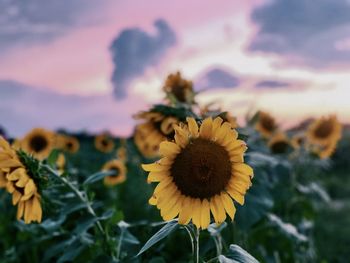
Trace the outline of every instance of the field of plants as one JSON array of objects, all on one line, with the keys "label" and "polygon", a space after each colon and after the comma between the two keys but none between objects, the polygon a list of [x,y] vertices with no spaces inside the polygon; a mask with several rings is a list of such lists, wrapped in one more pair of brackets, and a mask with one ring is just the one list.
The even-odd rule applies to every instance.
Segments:
[{"label": "field of plants", "polygon": [[0,139],[0,262],[168,262],[202,262],[241,263],[350,262],[350,220],[350,135],[346,126],[340,124],[335,114],[309,120],[292,129],[283,130],[270,113],[262,111],[246,115],[246,125],[237,125],[234,109],[225,109],[211,105],[198,105],[191,81],[186,80],[178,73],[170,75],[164,83],[164,102],[134,114],[137,121],[132,137],[116,138],[108,132],[97,134],[82,133],[74,134],[64,130],[52,131],[41,128],[32,129],[22,138],[13,138],[5,133]]}]

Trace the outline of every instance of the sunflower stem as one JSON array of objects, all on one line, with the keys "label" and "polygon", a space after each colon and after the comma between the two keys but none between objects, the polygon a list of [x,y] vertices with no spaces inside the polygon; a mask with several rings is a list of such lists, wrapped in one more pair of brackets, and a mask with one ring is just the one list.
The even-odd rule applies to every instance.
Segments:
[{"label": "sunflower stem", "polygon": [[193,259],[194,263],[199,263],[199,242],[200,230],[196,227],[194,225],[194,236],[193,240],[194,240],[193,244],[194,250],[193,255]]}]

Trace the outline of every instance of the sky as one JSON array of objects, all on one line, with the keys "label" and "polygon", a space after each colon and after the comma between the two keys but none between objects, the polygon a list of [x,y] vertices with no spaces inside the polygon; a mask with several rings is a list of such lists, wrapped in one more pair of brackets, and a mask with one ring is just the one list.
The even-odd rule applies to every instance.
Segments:
[{"label": "sky", "polygon": [[198,97],[198,101],[203,104],[213,102],[236,115],[241,123],[248,112],[262,109],[271,112],[284,127],[292,126],[306,118],[336,113],[342,122],[350,122],[350,22],[350,0],[226,0],[210,1],[190,0],[186,1],[136,0],[26,0],[0,0],[0,124],[13,136],[23,136],[29,129],[39,126],[51,129],[65,128],[72,131],[87,130],[91,132],[110,130],[117,135],[126,136],[132,133],[134,122],[131,116],[140,110],[145,110],[151,105],[162,101],[161,86],[167,75],[179,70],[187,78],[193,80],[196,91],[203,90]]}]

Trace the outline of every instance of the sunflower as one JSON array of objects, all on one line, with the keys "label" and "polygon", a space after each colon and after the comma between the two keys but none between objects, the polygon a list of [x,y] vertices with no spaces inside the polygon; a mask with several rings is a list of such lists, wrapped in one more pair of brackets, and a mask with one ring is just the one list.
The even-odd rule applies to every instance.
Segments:
[{"label": "sunflower", "polygon": [[295,149],[300,149],[300,147],[302,147],[305,143],[305,135],[303,134],[297,134],[293,136],[290,143],[291,143],[291,146]]},{"label": "sunflower", "polygon": [[342,131],[342,127],[340,123],[338,121],[336,115],[332,115],[328,117],[322,117],[319,119],[314,121],[309,127],[307,133],[307,138],[309,143],[314,144],[325,146],[329,145],[333,142],[337,142],[341,137]]},{"label": "sunflower", "polygon": [[288,138],[284,133],[281,132],[276,134],[269,140],[268,145],[272,153],[277,154],[283,154],[288,152],[291,146],[290,140]]},{"label": "sunflower", "polygon": [[126,168],[123,162],[119,160],[113,160],[108,162],[103,166],[102,171],[109,171],[111,170],[115,172],[115,174],[108,176],[105,177],[104,180],[105,185],[108,185],[113,186],[121,183],[125,181],[126,179]]},{"label": "sunflower", "polygon": [[72,154],[76,153],[79,149],[80,148],[80,144],[78,139],[72,136],[60,135],[57,138],[58,144],[58,148],[62,149],[67,152]]},{"label": "sunflower", "polygon": [[121,146],[117,151],[117,157],[118,159],[124,161],[124,163],[127,159],[127,151],[125,147],[123,146]]},{"label": "sunflower", "polygon": [[27,172],[25,166],[23,165],[14,149],[11,148],[7,141],[0,137],[0,187],[6,187],[7,192],[12,193],[12,204],[17,207],[17,219],[19,220],[23,217],[26,224],[36,221],[40,223],[42,219],[41,197],[34,181],[31,176]]},{"label": "sunflower", "polygon": [[111,152],[114,148],[114,143],[113,138],[108,134],[106,132],[95,137],[94,143],[97,150],[101,151],[99,152],[107,153]]},{"label": "sunflower", "polygon": [[169,97],[171,97],[175,98],[178,102],[185,103],[193,103],[194,101],[194,97],[193,84],[192,82],[182,78],[180,72],[175,73],[177,74],[170,74],[167,78],[163,87],[163,89]]},{"label": "sunflower", "polygon": [[33,154],[34,157],[41,160],[47,158],[48,156],[51,152],[54,146],[54,134],[50,131],[40,128],[35,128],[29,132],[21,141],[21,149],[30,154]]},{"label": "sunflower", "polygon": [[222,118],[218,117],[213,120],[206,117],[199,128],[194,118],[187,118],[187,126],[175,126],[174,142],[165,141],[160,144],[160,152],[163,158],[156,163],[141,165],[145,171],[150,172],[148,176],[148,182],[159,182],[149,202],[152,205],[156,205],[164,220],[171,220],[179,215],[178,222],[187,225],[190,221],[199,228],[206,229],[210,223],[210,213],[218,225],[225,221],[227,213],[233,221],[236,209],[232,199],[242,205],[244,204],[244,196],[247,190],[251,185],[251,179],[254,175],[251,167],[244,163],[243,155],[247,148],[245,142],[237,139],[238,135],[228,122],[223,122]]},{"label": "sunflower", "polygon": [[261,111],[260,111],[258,115],[258,120],[255,126],[256,130],[258,130],[261,134],[263,137],[268,138],[276,131],[277,127],[278,127],[274,118],[269,114],[265,112]]},{"label": "sunflower", "polygon": [[56,161],[56,166],[59,172],[62,174],[64,171],[66,163],[66,159],[64,154],[63,153],[59,153],[59,154]]},{"label": "sunflower", "polygon": [[134,117],[137,119],[144,119],[145,122],[136,126],[134,136],[134,140],[136,145],[140,151],[145,157],[149,158],[153,158],[158,156],[159,145],[162,141],[171,139],[174,135],[174,127],[179,121],[176,117],[170,116],[166,116],[159,112],[154,112],[142,112]]}]

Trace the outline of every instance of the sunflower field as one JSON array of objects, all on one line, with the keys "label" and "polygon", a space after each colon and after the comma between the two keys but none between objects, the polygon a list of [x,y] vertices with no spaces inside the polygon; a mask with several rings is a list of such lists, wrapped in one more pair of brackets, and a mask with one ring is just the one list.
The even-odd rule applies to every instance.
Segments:
[{"label": "sunflower field", "polygon": [[283,130],[271,114],[261,111],[246,116],[246,125],[238,125],[234,114],[235,110],[198,104],[191,82],[177,73],[169,75],[164,84],[164,101],[134,115],[137,122],[132,137],[117,138],[107,131],[100,134],[79,133],[73,134],[64,130],[54,131],[38,128],[31,130],[22,139],[3,135],[0,140],[0,262],[150,262],[154,263],[177,262],[263,263],[350,262],[350,207],[349,172],[350,137],[346,127],[342,127],[335,114],[304,122],[294,129]]}]

